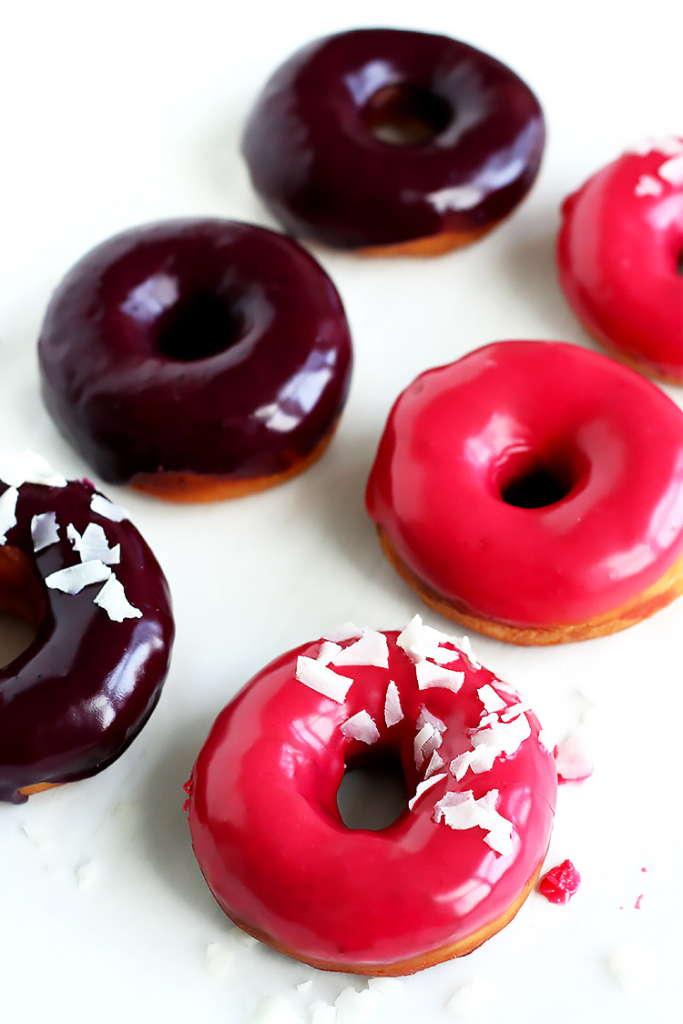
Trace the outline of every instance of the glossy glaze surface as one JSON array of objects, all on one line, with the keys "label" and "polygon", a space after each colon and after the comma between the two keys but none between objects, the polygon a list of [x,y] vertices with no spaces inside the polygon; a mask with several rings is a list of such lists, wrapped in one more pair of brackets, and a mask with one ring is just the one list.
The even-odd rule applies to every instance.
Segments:
[{"label": "glossy glaze surface", "polygon": [[48,408],[62,432],[106,481],[127,483],[138,474],[189,473],[238,480],[281,474],[312,451],[339,417],[347,394],[351,367],[351,343],[342,305],[332,282],[318,264],[293,241],[259,227],[219,220],[186,220],[136,228],[107,241],[84,257],[61,283],[47,310],[39,345],[43,393]]},{"label": "glossy glaze surface", "polygon": [[683,166],[676,184],[658,173],[672,158],[677,140],[680,147],[678,162],[683,165],[683,139],[662,141],[669,154],[656,147],[645,153],[627,153],[599,171],[564,202],[557,251],[558,277],[571,307],[588,332],[599,341],[650,372],[683,385]]},{"label": "glossy glaze surface", "polygon": [[550,902],[557,905],[564,905],[577,893],[581,880],[581,876],[571,861],[567,859],[547,872],[539,882],[538,891]]},{"label": "glossy glaze surface", "polygon": [[[289,232],[335,247],[351,249],[387,245],[448,233],[466,234],[488,227],[508,214],[525,195],[537,174],[544,142],[544,123],[539,103],[526,85],[508,68],[483,52],[450,38],[411,31],[369,29],[342,33],[314,42],[291,57],[268,81],[246,125],[243,148],[256,191]],[[387,90],[409,87],[428,97],[431,119],[437,118],[439,131],[425,142],[397,146],[377,138],[368,125],[373,99]]]},{"label": "glossy glaze surface", "polygon": [[[16,511],[17,523],[7,533],[7,544],[0,547],[0,560],[19,558],[30,570],[17,595],[26,599],[25,617],[38,619],[36,638],[26,651],[0,671],[0,800],[21,802],[20,789],[42,783],[63,783],[93,775],[117,758],[138,734],[156,705],[167,670],[174,630],[168,587],[155,557],[130,521],[114,522],[90,510],[94,488],[82,480],[60,488],[24,483],[20,488]],[[69,523],[82,533],[90,522],[102,526],[110,546],[121,545],[121,562],[113,567],[130,603],[142,612],[142,617],[113,621],[93,600],[103,583],[87,586],[75,596],[45,586],[45,577],[80,561],[65,533]],[[47,512],[56,512],[60,541],[34,554],[31,532],[32,517]],[[18,611],[17,596],[4,582],[0,586],[2,607]],[[1,482],[0,494],[8,488]]]},{"label": "glossy glaze surface", "polygon": [[[683,414],[659,389],[632,371],[603,356],[560,342],[515,341],[489,345],[450,365],[425,372],[402,393],[391,411],[368,483],[366,499],[369,516],[384,528],[400,557],[429,586],[461,608],[486,618],[520,627],[581,623],[617,607],[662,577],[683,551]],[[565,498],[541,508],[516,507],[502,499],[507,485],[543,467],[563,478],[569,488]]]},{"label": "glossy glaze surface", "polygon": [[[545,855],[552,825],[557,779],[552,756],[538,743],[538,721],[530,713],[531,734],[510,757],[500,757],[489,771],[475,775],[470,770],[459,783],[448,771],[386,830],[348,829],[342,822],[335,800],[346,766],[390,750],[400,754],[409,795],[425,777],[427,761],[417,770],[414,750],[419,716],[425,709],[447,725],[438,751],[446,763],[471,747],[467,728],[476,728],[484,711],[476,689],[497,680],[490,672],[453,653],[452,668],[466,672],[459,693],[438,686],[418,690],[414,663],[396,643],[397,633],[388,631],[389,667],[339,666],[335,671],[354,680],[342,705],[305,686],[295,678],[298,656],[317,657],[320,640],[287,653],[260,672],[220,714],[195,764],[190,784],[189,821],[194,849],[208,885],[225,912],[293,955],[339,968],[390,964],[450,945],[497,920],[520,894]],[[498,810],[513,823],[513,851],[503,856],[486,844],[482,827],[456,830],[434,820],[434,805],[448,792],[472,791],[477,799],[495,787],[500,791]],[[341,724],[363,709],[375,720],[380,736],[372,746],[342,735]],[[396,683],[405,718],[389,728],[384,723],[385,696],[390,679]],[[507,704],[515,704],[512,691],[501,692]]]}]

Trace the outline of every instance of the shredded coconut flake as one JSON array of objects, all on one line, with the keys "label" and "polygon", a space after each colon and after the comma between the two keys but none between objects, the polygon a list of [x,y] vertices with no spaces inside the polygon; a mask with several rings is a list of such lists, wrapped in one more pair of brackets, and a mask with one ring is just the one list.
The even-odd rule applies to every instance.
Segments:
[{"label": "shredded coconut flake", "polygon": [[332,661],[336,654],[342,650],[341,646],[335,642],[324,641],[321,645],[316,661],[324,666],[328,665]]},{"label": "shredded coconut flake", "polygon": [[638,141],[628,152],[643,156],[653,152],[658,152],[666,156],[675,156],[683,152],[683,139],[673,135],[669,135],[658,138],[650,137]]},{"label": "shredded coconut flake", "polygon": [[81,536],[72,523],[67,525],[67,535],[73,547],[79,554],[82,562],[97,560],[109,565],[120,563],[120,544],[110,548],[104,529],[98,524],[89,523]]},{"label": "shredded coconut flake", "polygon": [[234,949],[229,948],[226,944],[217,942],[208,944],[206,952],[206,965],[208,973],[213,977],[219,980],[225,979],[231,972],[233,966],[235,953]]},{"label": "shredded coconut flake", "polygon": [[64,568],[53,573],[46,577],[45,582],[48,588],[58,590],[67,594],[74,595],[78,594],[87,586],[108,580],[111,575],[111,569],[101,561],[93,560]]},{"label": "shredded coconut flake", "polygon": [[412,811],[416,803],[421,797],[427,791],[440,781],[447,777],[447,773],[440,773],[431,776],[418,783],[414,796],[408,801],[408,808]]},{"label": "shredded coconut flake", "polygon": [[429,724],[440,733],[444,733],[446,730],[446,725],[443,721],[433,714],[426,708],[422,708],[417,720],[417,728],[421,729],[425,724]]},{"label": "shredded coconut flake", "polygon": [[449,636],[423,623],[420,615],[416,614],[407,626],[397,638],[397,644],[415,663],[424,660],[425,656],[422,652],[425,648],[439,648],[442,643],[448,643],[453,642]]},{"label": "shredded coconut flake", "polygon": [[390,681],[388,685],[385,699],[384,710],[385,723],[388,729],[403,720],[404,716],[400,701],[400,697],[398,689],[394,681]]},{"label": "shredded coconut flake", "polygon": [[651,195],[656,196],[660,195],[663,190],[663,185],[658,179],[651,175],[644,174],[640,176],[635,188],[635,195],[638,197]]},{"label": "shredded coconut flake", "polygon": [[113,503],[102,495],[96,493],[92,495],[90,506],[92,512],[102,517],[114,522],[120,522],[130,518],[129,513],[123,508]]},{"label": "shredded coconut flake", "polygon": [[496,808],[499,795],[499,790],[491,790],[479,799],[475,799],[472,790],[459,793],[449,792],[435,804],[433,818],[437,824],[442,822],[455,830],[465,830],[475,827],[480,827],[487,833],[483,839],[492,849],[503,855],[511,853],[513,849],[512,834],[512,823],[499,814]]},{"label": "shredded coconut flake", "polygon": [[669,159],[658,168],[658,176],[675,186],[679,186],[683,185],[683,154],[676,156]]},{"label": "shredded coconut flake", "polygon": [[31,534],[34,550],[37,553],[54,544],[59,541],[59,530],[55,512],[48,512],[34,515],[31,521]]},{"label": "shredded coconut flake", "polygon": [[112,621],[120,622],[130,618],[142,618],[142,612],[128,601],[124,587],[113,573],[94,599],[94,603],[103,609]]},{"label": "shredded coconut flake", "polygon": [[18,498],[18,491],[16,487],[10,486],[0,497],[0,544],[4,545],[6,542],[6,536],[10,529],[16,525],[16,506]]},{"label": "shredded coconut flake", "polygon": [[486,684],[477,690],[479,698],[484,706],[485,711],[490,713],[501,711],[507,707],[506,703],[494,689],[490,684]]},{"label": "shredded coconut flake", "polygon": [[373,666],[383,668],[388,668],[388,646],[386,638],[383,634],[377,631],[367,630],[359,640],[344,649],[332,659],[333,663],[340,666]]},{"label": "shredded coconut flake", "polygon": [[341,725],[341,731],[347,738],[356,739],[369,745],[373,744],[378,740],[380,735],[376,724],[374,720],[367,711],[362,710],[348,719]]},{"label": "shredded coconut flake", "polygon": [[297,660],[296,678],[306,686],[342,705],[354,679],[339,675],[332,670],[322,665],[313,659],[300,655]]},{"label": "shredded coconut flake", "polygon": [[446,688],[457,694],[464,681],[464,673],[445,668],[427,661],[417,662],[415,669],[419,689],[435,687]]},{"label": "shredded coconut flake", "polygon": [[444,767],[445,763],[443,759],[436,750],[432,754],[432,755],[425,773],[425,779],[429,778],[442,768]]},{"label": "shredded coconut flake", "polygon": [[54,487],[63,487],[67,486],[67,480],[60,474],[55,472],[44,458],[29,448],[20,453],[8,451],[0,451],[0,479],[12,486],[18,487],[25,483],[31,483]]},{"label": "shredded coconut flake", "polygon": [[431,757],[433,753],[442,743],[442,734],[433,726],[427,721],[419,730],[414,739],[414,755],[416,767],[419,770],[426,759]]},{"label": "shredded coconut flake", "polygon": [[555,754],[555,758],[558,777],[561,781],[571,781],[575,782],[584,781],[593,774],[593,765],[580,734],[574,734],[558,745]]}]

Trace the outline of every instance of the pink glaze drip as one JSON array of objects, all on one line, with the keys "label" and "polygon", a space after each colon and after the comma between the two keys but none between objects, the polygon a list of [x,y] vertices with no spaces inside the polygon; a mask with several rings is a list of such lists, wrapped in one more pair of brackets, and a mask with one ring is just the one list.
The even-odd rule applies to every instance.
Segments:
[{"label": "pink glaze drip", "polygon": [[557,866],[551,869],[544,875],[539,884],[538,891],[550,902],[554,904],[565,904],[573,897],[578,889],[582,877],[568,858]]},{"label": "pink glaze drip", "polygon": [[[401,394],[391,411],[368,483],[366,501],[370,517],[385,530],[400,558],[433,590],[465,612],[517,626],[552,626],[581,623],[617,608],[662,577],[683,552],[683,415],[657,387],[614,361],[579,347],[557,342],[513,341],[488,345],[449,365],[424,372]],[[501,495],[510,480],[546,468],[566,481],[567,496],[545,507],[527,508],[508,504]]]},{"label": "pink glaze drip", "polygon": [[[558,240],[557,259],[560,283],[572,308],[588,332],[604,344],[641,363],[648,369],[683,384],[683,188],[660,177],[657,170],[670,158],[655,149],[643,156],[628,152],[596,173],[563,206],[563,221]],[[658,194],[636,194],[643,178],[662,187]]]},{"label": "pink glaze drip", "polygon": [[635,909],[640,910],[642,905],[642,901],[644,897],[644,894],[640,894],[637,899],[635,903]]},{"label": "pink glaze drip", "polygon": [[[193,769],[188,816],[194,850],[211,892],[228,915],[296,955],[337,966],[390,964],[454,943],[495,922],[521,893],[545,856],[554,815],[556,776],[553,757],[538,741],[538,720],[530,713],[531,734],[511,756],[498,757],[490,771],[475,775],[470,769],[459,783],[447,769],[450,760],[470,748],[468,729],[476,728],[484,710],[476,688],[498,682],[489,670],[472,666],[463,655],[451,667],[466,674],[459,693],[440,687],[418,690],[414,664],[396,644],[397,632],[389,632],[389,668],[342,666],[334,670],[354,681],[341,705],[296,680],[297,656],[317,657],[320,640],[284,654],[258,674],[219,715]],[[446,764],[446,775],[384,831],[351,830],[341,821],[336,797],[346,767],[391,752],[400,754],[409,794],[424,779],[428,759],[416,770],[414,747],[418,717],[424,708],[447,724],[439,751]],[[493,789],[499,789],[498,812],[513,823],[513,852],[502,856],[485,843],[481,827],[456,831],[434,820],[434,805],[448,792],[472,791],[477,799]],[[341,724],[363,709],[372,716],[381,735],[373,746],[343,736]],[[390,729],[385,725],[384,706],[389,680],[397,684],[404,718]],[[500,694],[509,706],[517,699],[501,686]]]}]

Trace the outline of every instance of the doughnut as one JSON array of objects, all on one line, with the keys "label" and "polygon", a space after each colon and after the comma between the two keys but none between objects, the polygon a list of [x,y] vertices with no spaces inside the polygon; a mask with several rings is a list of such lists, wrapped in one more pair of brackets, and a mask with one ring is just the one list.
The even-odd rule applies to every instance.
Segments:
[{"label": "doughnut", "polygon": [[37,791],[97,774],[120,756],[141,730],[157,703],[167,671],[174,631],[168,586],[157,561],[123,509],[109,501],[85,480],[68,482],[34,453],[0,452],[0,611],[26,619],[37,631],[30,647],[0,671],[0,800],[19,804]]},{"label": "doughnut", "polygon": [[44,401],[59,429],[105,481],[132,486],[171,501],[208,501],[261,491],[300,473],[322,455],[332,436],[348,392],[352,357],[348,326],[337,290],[320,266],[296,242],[263,228],[221,220],[179,220],[135,228],[106,241],[82,258],[61,283],[47,310],[38,345]]},{"label": "doughnut", "polygon": [[659,140],[647,140],[599,171],[564,202],[557,246],[557,264],[560,283],[569,304],[586,331],[612,354],[645,373],[674,384],[683,384],[683,137],[670,137]]},{"label": "doughnut", "polygon": [[480,50],[444,36],[404,30],[362,29],[329,36],[301,49],[276,71],[259,97],[244,130],[243,149],[256,193],[289,233],[336,248],[386,255],[434,255],[465,245],[491,230],[517,206],[531,187],[540,165],[545,135],[543,115],[537,99],[525,83],[506,66]]},{"label": "doughnut", "polygon": [[[286,954],[320,969],[382,976],[408,974],[475,949],[510,921],[534,885],[546,853],[553,821],[557,782],[554,762],[539,733],[539,723],[519,695],[465,652],[466,644],[423,624],[418,615],[401,634],[346,627],[282,655],[255,676],[217,718],[191,772],[186,803],[193,848],[208,886],[222,909],[241,928]],[[337,805],[337,793],[346,769],[398,758],[411,800],[393,824],[379,831],[346,827]]]},{"label": "doughnut", "polygon": [[626,628],[666,605],[683,591],[683,414],[658,388],[631,370],[602,355],[561,342],[511,341],[487,345],[454,363],[422,373],[399,397],[391,411],[368,482],[365,502],[387,558],[430,607],[465,626],[498,639],[523,645],[560,643],[596,637]]}]

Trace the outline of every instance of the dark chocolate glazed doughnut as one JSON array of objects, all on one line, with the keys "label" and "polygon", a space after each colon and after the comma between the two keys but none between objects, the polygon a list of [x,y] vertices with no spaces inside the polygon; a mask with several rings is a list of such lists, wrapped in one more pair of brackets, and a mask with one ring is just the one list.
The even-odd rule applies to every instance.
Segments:
[{"label": "dark chocolate glazed doughnut", "polygon": [[314,42],[291,57],[268,81],[246,125],[243,148],[256,191],[289,232],[336,248],[421,253],[445,252],[484,234],[514,209],[531,187],[540,164],[545,134],[541,106],[527,85],[505,65],[469,45],[443,36],[401,30],[367,29],[342,33]]},{"label": "dark chocolate glazed doughnut", "polygon": [[112,763],[136,737],[156,705],[166,675],[174,631],[168,586],[156,559],[123,510],[113,505],[85,481],[70,482],[44,471],[45,464],[27,455],[21,460],[29,472],[14,473],[20,461],[11,459],[12,473],[6,472],[7,456],[0,459],[0,610],[25,618],[37,627],[35,639],[26,651],[0,671],[0,800],[20,802],[41,789],[93,775]]},{"label": "dark chocolate glazed doughnut", "polygon": [[311,256],[289,238],[255,226],[220,220],[179,220],[133,229],[105,242],[84,257],[60,284],[47,310],[39,345],[44,401],[60,429],[106,481],[131,484],[173,500],[209,500],[263,489],[301,471],[323,453],[346,400],[352,361],[350,337],[341,301],[331,280]]}]

